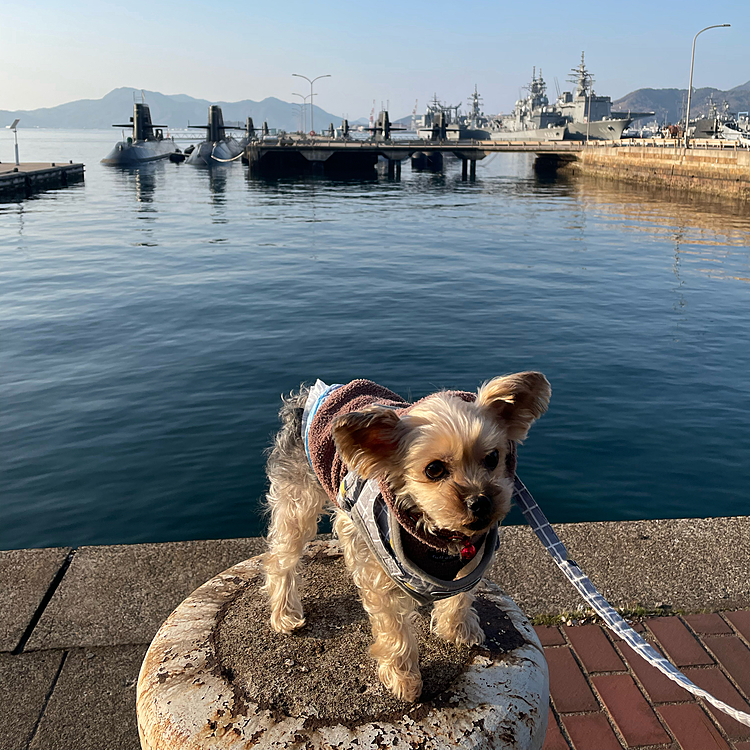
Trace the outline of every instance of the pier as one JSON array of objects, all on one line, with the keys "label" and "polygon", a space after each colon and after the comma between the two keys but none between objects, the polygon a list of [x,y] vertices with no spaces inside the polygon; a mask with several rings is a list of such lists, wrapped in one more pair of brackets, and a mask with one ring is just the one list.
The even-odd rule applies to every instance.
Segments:
[{"label": "pier", "polygon": [[10,199],[25,198],[37,192],[67,186],[84,180],[84,164],[71,162],[66,164],[58,163],[24,163],[17,165],[10,163],[0,163],[0,199]]},{"label": "pier", "polygon": [[492,153],[503,152],[527,152],[542,155],[551,155],[558,161],[572,160],[584,147],[584,143],[573,141],[560,142],[518,141],[444,141],[383,139],[357,140],[325,138],[302,138],[291,136],[283,136],[278,138],[256,140],[247,145],[243,159],[253,171],[264,174],[295,173],[331,174],[362,174],[374,169],[379,159],[386,160],[388,176],[397,179],[401,176],[401,164],[410,159],[416,169],[441,169],[443,157],[450,155],[462,162],[462,180],[476,179],[476,163]]},{"label": "pier", "polygon": [[[256,538],[68,548],[0,551],[0,746],[5,750],[140,750],[135,715],[135,683],[148,645],[167,615],[196,588],[220,572],[265,550],[263,539]],[[646,638],[665,653],[691,679],[742,711],[750,710],[750,560],[746,554],[750,517],[558,524],[555,529],[581,567]],[[747,750],[750,730],[711,708],[666,680],[599,624],[579,610],[582,600],[551,560],[528,527],[507,527],[488,577],[507,592],[535,624],[549,665],[551,705],[545,750],[577,750],[587,747],[713,748]]]},{"label": "pier", "polygon": [[440,170],[445,156],[451,156],[461,161],[461,180],[476,180],[476,163],[491,154],[524,152],[536,154],[535,169],[542,173],[553,173],[560,170],[628,181],[662,185],[666,187],[750,200],[750,150],[732,141],[710,140],[693,140],[687,149],[681,141],[670,139],[627,139],[616,141],[525,141],[519,140],[477,141],[370,139],[360,141],[342,138],[280,136],[276,138],[253,141],[246,147],[243,159],[253,172],[270,176],[282,174],[308,173],[334,175],[371,174],[379,160],[386,161],[388,178],[400,179],[402,162],[409,160],[415,169]]}]

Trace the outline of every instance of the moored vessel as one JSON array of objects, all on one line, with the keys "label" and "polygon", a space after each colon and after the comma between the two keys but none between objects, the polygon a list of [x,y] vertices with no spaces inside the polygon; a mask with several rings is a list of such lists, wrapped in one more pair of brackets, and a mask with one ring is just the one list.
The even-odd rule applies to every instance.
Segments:
[{"label": "moored vessel", "polygon": [[168,158],[179,151],[173,139],[164,135],[165,125],[156,125],[152,123],[149,106],[144,102],[135,102],[131,123],[124,125],[113,125],[113,127],[132,127],[132,135],[124,140],[117,143],[111,152],[100,161],[104,164],[119,166],[136,166],[143,163]]},{"label": "moored vessel", "polygon": [[593,77],[586,67],[583,52],[580,64],[571,71],[570,81],[575,84],[575,90],[562,92],[554,104],[550,104],[540,68],[538,77],[534,68],[531,81],[526,88],[529,93],[525,98],[519,99],[510,115],[501,115],[492,119],[492,140],[619,140],[630,123],[641,117],[652,116],[654,112],[613,112],[611,98],[593,93]]},{"label": "moored vessel", "polygon": [[[227,129],[244,129],[225,126],[221,107],[217,105],[210,105],[208,112],[208,124],[204,126],[190,126],[207,130],[206,140],[196,145],[188,157],[187,162],[194,165],[207,166],[234,161],[240,157],[244,150],[242,144],[226,133]],[[247,127],[252,127],[252,120],[250,120]]]}]

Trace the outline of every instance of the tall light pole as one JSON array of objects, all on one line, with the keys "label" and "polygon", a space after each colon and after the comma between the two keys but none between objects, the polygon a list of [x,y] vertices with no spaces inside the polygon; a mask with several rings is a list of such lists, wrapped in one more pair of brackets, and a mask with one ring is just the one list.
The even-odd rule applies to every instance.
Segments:
[{"label": "tall light pole", "polygon": [[300,77],[306,80],[310,83],[311,90],[310,97],[311,130],[314,134],[313,102],[313,86],[314,82],[322,78],[331,77],[331,75],[329,74],[319,76],[311,80],[306,76],[298,74],[291,74],[295,77]]},{"label": "tall light pole", "polygon": [[298,123],[299,130],[298,133],[304,133],[303,114],[304,116],[303,110],[304,108],[303,104],[297,103],[293,103],[293,106],[297,107]]},{"label": "tall light pole", "polygon": [[691,61],[689,84],[685,123],[684,146],[688,149],[688,133],[690,109],[691,102],[693,75],[694,59],[696,39],[700,34],[709,29],[716,28],[730,27],[732,24],[719,24],[706,27],[698,32],[693,39]]},{"label": "tall light pole", "polygon": [[293,95],[301,97],[303,101],[303,107],[302,105],[304,120],[303,131],[306,135],[307,132],[306,123],[306,112],[305,107],[308,99],[311,99],[311,95],[306,96],[298,93],[293,93]]}]

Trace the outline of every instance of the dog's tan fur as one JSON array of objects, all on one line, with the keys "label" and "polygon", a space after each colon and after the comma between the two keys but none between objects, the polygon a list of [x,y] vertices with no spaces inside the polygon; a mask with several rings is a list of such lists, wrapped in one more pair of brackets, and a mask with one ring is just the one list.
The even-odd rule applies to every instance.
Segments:
[{"label": "dog's tan fur", "polygon": [[[475,402],[467,402],[443,392],[435,394],[400,416],[391,409],[376,406],[337,417],[332,426],[337,449],[345,464],[363,477],[385,479],[393,489],[398,505],[418,515],[426,531],[447,530],[478,539],[493,523],[502,521],[510,509],[513,481],[504,471],[508,440],[523,441],[533,421],[545,412],[550,396],[550,385],[541,373],[525,372],[493,379],[479,388]],[[305,544],[316,536],[318,520],[329,501],[308,463],[299,433],[301,408],[308,393],[304,390],[286,400],[281,412],[283,426],[268,460],[269,491],[267,497],[271,517],[268,535],[269,550],[264,557],[265,586],[271,609],[270,625],[279,633],[290,633],[305,624],[297,579],[297,567]],[[398,698],[414,702],[422,690],[417,643],[410,621],[416,603],[388,577],[347,514],[337,509],[334,530],[342,544],[345,559],[369,617],[374,638],[371,654],[377,661],[380,680]],[[431,625],[436,634],[452,643],[474,645],[485,640],[470,594],[462,593],[434,604]],[[481,495],[489,500],[489,509],[478,518],[467,506],[471,499]],[[447,473],[440,480],[430,479],[424,470],[433,461],[441,461]],[[497,467],[489,470],[487,456],[497,450]],[[461,544],[456,542],[452,552],[460,552]]]}]

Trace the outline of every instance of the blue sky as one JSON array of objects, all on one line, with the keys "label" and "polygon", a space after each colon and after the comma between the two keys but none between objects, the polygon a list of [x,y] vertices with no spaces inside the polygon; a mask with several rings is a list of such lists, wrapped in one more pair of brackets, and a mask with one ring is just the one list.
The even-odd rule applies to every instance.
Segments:
[{"label": "blue sky", "polygon": [[268,96],[299,102],[292,92],[309,93],[308,84],[290,74],[332,75],[316,84],[316,104],[327,111],[353,119],[368,115],[373,104],[388,103],[393,118],[409,114],[418,100],[420,113],[433,93],[452,104],[464,101],[477,84],[487,112],[509,111],[535,66],[542,69],[552,95],[556,76],[562,88],[584,49],[597,92],[617,98],[639,87],[687,87],[693,34],[707,25],[730,22],[733,28],[709,30],[697,39],[694,85],[728,89],[750,80],[750,0],[726,0],[722,3],[625,0],[621,3],[556,1],[512,2],[341,2],[337,0],[209,3],[202,0],[166,2],[79,0],[29,0],[14,4],[4,0],[0,10],[0,110],[29,109],[85,98],[100,98],[119,85],[182,94],[215,101],[260,100]]}]

